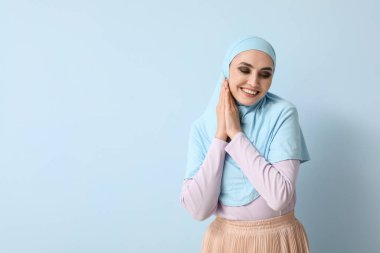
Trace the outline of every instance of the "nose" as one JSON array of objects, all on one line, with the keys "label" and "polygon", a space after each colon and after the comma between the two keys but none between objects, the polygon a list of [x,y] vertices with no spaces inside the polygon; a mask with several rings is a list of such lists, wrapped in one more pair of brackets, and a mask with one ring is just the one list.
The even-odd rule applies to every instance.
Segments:
[{"label": "nose", "polygon": [[253,86],[259,86],[259,79],[257,71],[252,71],[250,77],[249,75],[249,80],[248,80],[250,85]]}]

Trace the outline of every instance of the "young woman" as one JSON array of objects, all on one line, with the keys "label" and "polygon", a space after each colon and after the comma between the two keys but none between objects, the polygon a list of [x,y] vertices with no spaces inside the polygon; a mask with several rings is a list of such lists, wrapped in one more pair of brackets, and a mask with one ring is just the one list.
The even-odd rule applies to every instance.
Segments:
[{"label": "young woman", "polygon": [[201,247],[201,253],[217,252],[222,253],[246,252],[275,253],[300,253],[309,252],[308,237],[302,224],[295,216],[294,209],[296,201],[296,180],[301,163],[310,160],[309,155],[299,123],[296,107],[291,103],[268,91],[271,85],[276,66],[276,56],[273,47],[265,40],[256,36],[250,36],[237,39],[227,51],[222,67],[222,72],[211,99],[204,113],[192,123],[190,130],[186,171],[180,200],[183,207],[197,220],[203,220],[214,214],[215,218],[206,231]]}]

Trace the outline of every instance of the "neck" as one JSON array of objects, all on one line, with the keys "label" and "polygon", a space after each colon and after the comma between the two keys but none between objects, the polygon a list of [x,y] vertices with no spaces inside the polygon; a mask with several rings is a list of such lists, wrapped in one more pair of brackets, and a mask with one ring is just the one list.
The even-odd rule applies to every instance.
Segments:
[{"label": "neck", "polygon": [[235,101],[237,105],[239,111],[240,117],[240,119],[244,118],[244,116],[248,113],[257,109],[260,108],[260,107],[265,100],[266,96],[265,94],[262,98],[255,103],[249,106],[241,104],[240,102],[235,99]]}]

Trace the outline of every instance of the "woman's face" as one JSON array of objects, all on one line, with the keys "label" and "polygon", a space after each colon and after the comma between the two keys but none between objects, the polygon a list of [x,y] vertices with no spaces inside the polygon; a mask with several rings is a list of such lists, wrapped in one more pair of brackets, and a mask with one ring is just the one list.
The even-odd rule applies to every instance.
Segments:
[{"label": "woman's face", "polygon": [[[244,51],[235,56],[231,62],[229,68],[229,84],[230,90],[234,98],[240,103],[247,106],[251,105],[255,103],[265,96],[271,85],[273,74],[273,63],[271,57],[265,53],[257,50],[247,50],[249,51]],[[250,91],[254,94],[246,94]],[[244,89],[248,89],[249,91],[244,91]]]}]

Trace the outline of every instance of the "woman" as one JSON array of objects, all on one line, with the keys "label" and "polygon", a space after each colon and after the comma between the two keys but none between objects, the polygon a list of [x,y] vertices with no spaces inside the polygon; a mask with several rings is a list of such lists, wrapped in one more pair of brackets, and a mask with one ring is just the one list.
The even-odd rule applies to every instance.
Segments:
[{"label": "woman", "polygon": [[308,238],[302,223],[295,217],[294,210],[296,199],[296,180],[300,164],[310,159],[298,119],[297,110],[293,104],[268,91],[271,84],[276,65],[276,56],[273,47],[264,39],[254,36],[237,39],[229,48],[224,59],[221,75],[208,106],[202,116],[192,123],[190,130],[187,165],[181,196],[181,203],[196,220],[204,220],[213,214],[217,216],[209,226],[204,236],[201,248],[201,253],[220,252],[272,252],[309,252]]}]

